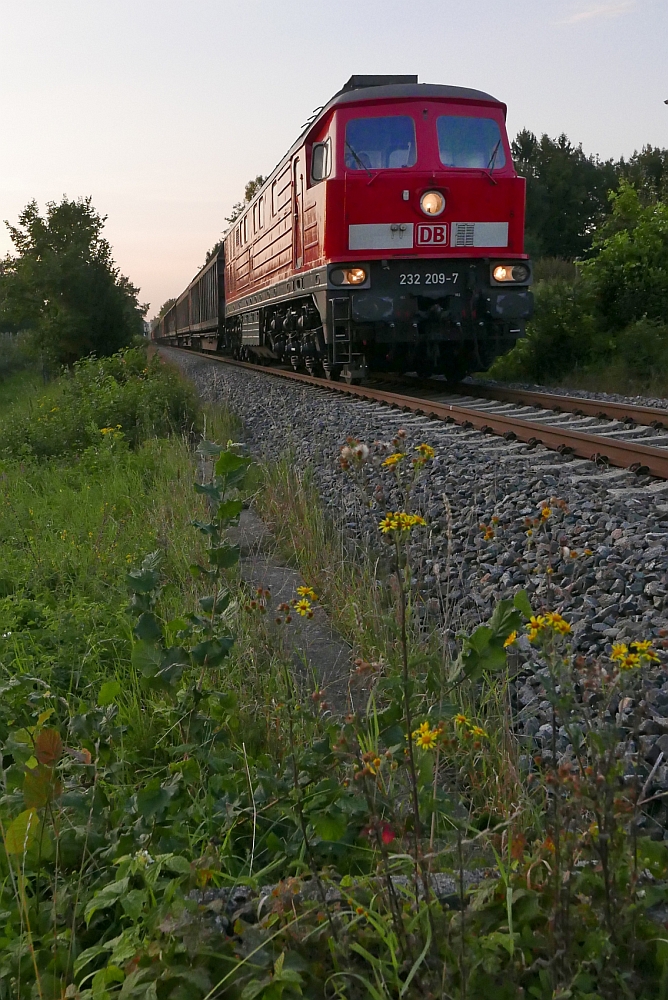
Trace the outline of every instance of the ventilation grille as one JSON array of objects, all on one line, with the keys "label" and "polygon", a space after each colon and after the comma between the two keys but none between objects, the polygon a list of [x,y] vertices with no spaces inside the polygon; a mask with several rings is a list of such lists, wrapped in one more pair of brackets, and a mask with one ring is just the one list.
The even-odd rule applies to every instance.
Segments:
[{"label": "ventilation grille", "polygon": [[474,243],[475,231],[475,223],[453,223],[454,234],[453,245],[456,247],[472,247],[476,244]]}]

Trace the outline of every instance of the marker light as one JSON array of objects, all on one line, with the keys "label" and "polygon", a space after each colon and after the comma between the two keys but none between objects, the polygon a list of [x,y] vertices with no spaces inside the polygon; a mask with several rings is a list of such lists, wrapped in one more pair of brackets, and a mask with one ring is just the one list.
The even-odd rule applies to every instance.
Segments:
[{"label": "marker light", "polygon": [[337,268],[330,273],[330,281],[335,285],[359,285],[365,282],[367,277],[367,273],[365,269],[361,267],[351,267],[349,268]]},{"label": "marker light", "polygon": [[514,282],[525,282],[529,277],[529,268],[523,264],[505,264],[495,266],[492,273],[494,280],[501,283]]},{"label": "marker light", "polygon": [[437,191],[427,191],[421,197],[420,202],[420,206],[425,215],[432,216],[438,216],[444,211],[446,203],[445,198],[441,192]]}]

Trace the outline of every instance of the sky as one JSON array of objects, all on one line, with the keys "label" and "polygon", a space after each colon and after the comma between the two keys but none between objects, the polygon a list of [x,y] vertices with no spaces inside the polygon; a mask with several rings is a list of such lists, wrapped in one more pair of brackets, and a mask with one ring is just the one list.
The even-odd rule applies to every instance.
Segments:
[{"label": "sky", "polygon": [[[268,173],[294,141],[314,108],[324,104],[353,73],[417,73],[421,82],[473,87],[490,93],[508,104],[508,130],[512,138],[522,127],[555,136],[564,132],[587,152],[617,158],[645,145],[668,146],[668,0],[0,0],[0,218],[15,223],[22,208],[33,198],[43,210],[46,201],[90,195],[97,210],[108,217],[105,232],[120,268],[140,289],[140,299],[154,316],[164,300],[183,291],[226,226],[225,219],[251,176]],[[0,257],[13,249],[8,232],[0,225]]]}]

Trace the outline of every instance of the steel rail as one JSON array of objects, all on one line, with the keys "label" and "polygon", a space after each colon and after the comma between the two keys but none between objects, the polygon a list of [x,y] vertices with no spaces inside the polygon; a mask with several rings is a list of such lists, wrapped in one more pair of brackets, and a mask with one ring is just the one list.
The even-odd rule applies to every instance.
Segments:
[{"label": "steel rail", "polygon": [[490,399],[539,406],[548,409],[598,417],[605,419],[631,420],[639,424],[660,427],[668,427],[668,409],[588,398],[582,398],[545,392],[465,383],[461,383],[455,387],[456,393]]},{"label": "steel rail", "polygon": [[440,402],[426,397],[414,397],[361,385],[350,385],[300,373],[243,362],[189,349],[172,348],[222,363],[306,384],[370,401],[379,402],[395,408],[455,423],[464,427],[495,434],[534,445],[541,444],[548,448],[603,464],[609,464],[637,472],[641,470],[659,478],[668,479],[668,449],[654,447],[631,441],[613,440],[604,435],[556,427],[504,414],[495,414],[457,403]]}]

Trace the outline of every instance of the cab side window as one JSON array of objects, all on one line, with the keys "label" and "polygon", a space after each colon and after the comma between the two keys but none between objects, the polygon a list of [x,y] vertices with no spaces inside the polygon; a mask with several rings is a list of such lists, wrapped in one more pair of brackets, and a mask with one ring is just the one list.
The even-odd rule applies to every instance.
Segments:
[{"label": "cab side window", "polygon": [[317,183],[327,178],[331,171],[331,142],[328,138],[326,141],[314,144],[312,148],[311,169],[311,179],[312,183]]}]

